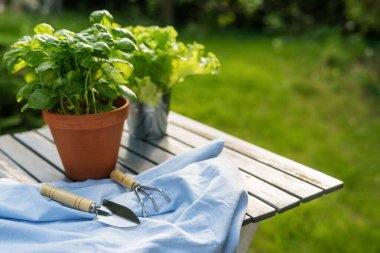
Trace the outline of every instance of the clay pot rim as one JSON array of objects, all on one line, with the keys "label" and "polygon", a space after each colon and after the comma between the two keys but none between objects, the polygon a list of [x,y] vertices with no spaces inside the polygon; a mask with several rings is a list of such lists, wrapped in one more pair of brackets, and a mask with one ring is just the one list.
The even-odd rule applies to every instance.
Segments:
[{"label": "clay pot rim", "polygon": [[122,116],[124,120],[128,117],[130,103],[128,99],[123,97],[118,97],[115,103],[121,102],[125,103],[123,105],[111,111],[89,114],[69,115],[50,112],[42,109],[43,118],[46,124],[52,127],[63,129],[91,129],[102,128],[110,126],[118,122]]},{"label": "clay pot rim", "polygon": [[43,113],[47,115],[59,115],[59,117],[74,118],[82,117],[86,117],[90,118],[95,116],[95,115],[99,116],[100,115],[104,115],[114,113],[122,110],[126,107],[130,106],[130,101],[126,98],[122,97],[118,97],[115,101],[120,100],[124,101],[124,103],[122,106],[118,107],[115,109],[110,111],[97,113],[87,114],[63,114],[51,112],[44,110],[42,110]]}]

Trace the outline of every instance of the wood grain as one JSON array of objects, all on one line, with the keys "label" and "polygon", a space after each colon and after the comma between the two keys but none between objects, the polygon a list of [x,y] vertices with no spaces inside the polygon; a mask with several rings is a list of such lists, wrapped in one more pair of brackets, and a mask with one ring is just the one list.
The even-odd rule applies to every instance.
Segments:
[{"label": "wood grain", "polygon": [[181,115],[174,112],[170,112],[169,117],[169,122],[193,132],[208,139],[213,139],[220,138],[224,139],[226,146],[238,152],[248,156],[261,162],[269,165],[314,185],[323,189],[326,193],[334,191],[343,187],[343,182],[330,176],[318,171],[296,162],[247,142],[233,136],[220,131],[216,129],[196,121]]},{"label": "wood grain", "polygon": [[64,168],[60,158],[59,154],[55,145],[50,141],[36,132],[34,131],[27,131],[29,132],[24,132],[15,134],[14,137],[19,141],[29,148],[33,150],[41,156],[47,159],[63,172]]},{"label": "wood grain", "polygon": [[[330,192],[343,187],[343,183],[339,180],[244,141],[181,115],[171,112],[169,118],[169,122],[167,134],[164,138],[153,140],[136,140],[129,137],[127,123],[123,135],[116,168],[124,172],[133,173],[140,173],[179,154],[208,143],[211,139],[222,138],[225,142],[225,147],[222,154],[235,162],[241,171],[244,182],[249,193],[247,212],[243,224],[248,224],[252,222],[258,222],[295,207],[299,205],[301,201],[305,202],[320,196],[324,193]],[[53,141],[50,130],[46,127],[34,131],[19,133],[14,136],[0,136],[0,177],[7,177],[26,182],[43,182],[60,180],[64,178],[63,167]]]},{"label": "wood grain", "polygon": [[[291,198],[285,198],[285,200],[291,200],[288,205],[282,206],[277,210],[281,212],[297,205],[296,198],[304,202],[308,201],[317,197],[321,196],[323,191],[319,188],[301,180],[295,177],[273,168],[256,160],[250,158],[227,147],[222,152],[222,154],[234,161],[240,169],[268,183],[279,189],[295,197]],[[183,128],[173,125],[169,125],[168,130],[168,135],[174,138],[179,139],[183,142],[191,146],[198,146],[203,145],[209,142],[209,140]],[[277,196],[280,200],[283,196],[273,194],[273,196]],[[272,193],[270,189],[265,189]]]},{"label": "wood grain", "polygon": [[90,210],[91,206],[96,204],[96,202],[92,200],[86,198],[67,191],[58,188],[47,184],[43,184],[41,187],[40,192],[42,195],[47,197],[60,203],[73,208],[86,212],[90,212]]},{"label": "wood grain", "polygon": [[12,179],[18,181],[18,182],[27,184],[28,183],[35,183],[38,181],[37,180],[27,173],[20,167],[9,158],[1,151],[0,152],[0,177]]},{"label": "wood grain", "polygon": [[113,170],[110,175],[110,178],[121,185],[129,189],[132,189],[133,184],[137,183],[136,182],[134,179],[126,175],[122,172],[118,170]]},{"label": "wood grain", "polygon": [[65,178],[64,174],[56,168],[23,145],[15,139],[8,135],[0,137],[0,148],[7,156],[12,158],[18,165],[30,174],[34,176],[34,178],[40,182],[44,182],[55,181],[61,180]]}]

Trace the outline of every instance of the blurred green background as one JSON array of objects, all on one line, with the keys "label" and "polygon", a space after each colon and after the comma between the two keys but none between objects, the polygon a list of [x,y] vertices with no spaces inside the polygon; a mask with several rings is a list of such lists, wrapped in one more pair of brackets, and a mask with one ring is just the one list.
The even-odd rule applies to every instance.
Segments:
[{"label": "blurred green background", "polygon": [[[174,25],[180,33],[180,39],[190,42],[196,40],[219,57],[222,67],[220,75],[191,77],[175,88],[172,103],[173,110],[345,181],[345,188],[261,223],[250,248],[250,252],[380,252],[380,216],[378,212],[380,193],[380,3],[374,0],[300,1],[248,0],[220,1],[181,0],[141,1],[62,1],[17,0],[0,2],[0,55],[21,36],[30,34],[37,23],[46,22],[58,29],[65,28],[77,31],[86,26],[89,13],[96,9],[107,9],[115,16],[116,22],[124,25],[143,24]],[[0,62],[0,135],[40,127],[43,123],[38,111],[19,112],[22,105],[16,103],[15,94],[23,82],[22,78],[8,74]]]}]

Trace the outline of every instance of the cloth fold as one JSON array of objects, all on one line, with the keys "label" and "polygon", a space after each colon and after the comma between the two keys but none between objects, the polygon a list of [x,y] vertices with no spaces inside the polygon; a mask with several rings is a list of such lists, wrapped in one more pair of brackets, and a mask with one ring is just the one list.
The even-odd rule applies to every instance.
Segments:
[{"label": "cloth fold", "polygon": [[8,179],[0,179],[0,240],[1,250],[5,252],[161,252],[234,252],[237,246],[241,227],[247,205],[247,195],[239,171],[233,163],[224,157],[218,156],[223,148],[223,141],[215,140],[206,145],[175,157],[159,165],[136,176],[135,179],[146,185],[150,185],[164,189],[171,199],[169,204],[158,192],[153,195],[161,211],[157,213],[148,199],[144,198],[149,217],[142,218],[141,207],[134,193],[127,190],[110,179],[94,180],[71,183],[62,181],[52,183],[52,185],[99,202],[105,197],[130,208],[140,217],[141,224],[131,228],[116,228],[92,220],[94,215],[69,208],[40,195],[39,190],[41,184],[24,185]]}]

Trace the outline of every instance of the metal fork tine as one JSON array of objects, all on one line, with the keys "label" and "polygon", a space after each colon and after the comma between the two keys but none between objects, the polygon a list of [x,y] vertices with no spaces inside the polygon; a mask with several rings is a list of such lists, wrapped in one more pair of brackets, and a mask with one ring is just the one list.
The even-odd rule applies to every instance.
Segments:
[{"label": "metal fork tine", "polygon": [[139,188],[139,191],[143,193],[144,195],[149,197],[151,201],[156,212],[160,211],[159,210],[159,208],[154,199],[152,195],[145,191],[143,188],[146,188],[143,186]]},{"label": "metal fork tine", "polygon": [[142,213],[144,218],[145,217],[146,219],[147,215],[147,214],[144,203],[140,196],[138,192],[139,188],[140,187],[136,187],[133,189],[140,202],[142,209]]},{"label": "metal fork tine", "polygon": [[171,200],[170,198],[162,189],[154,187],[147,186],[143,186],[143,188],[151,190],[160,192],[163,197],[164,197],[167,202],[170,202]]}]

